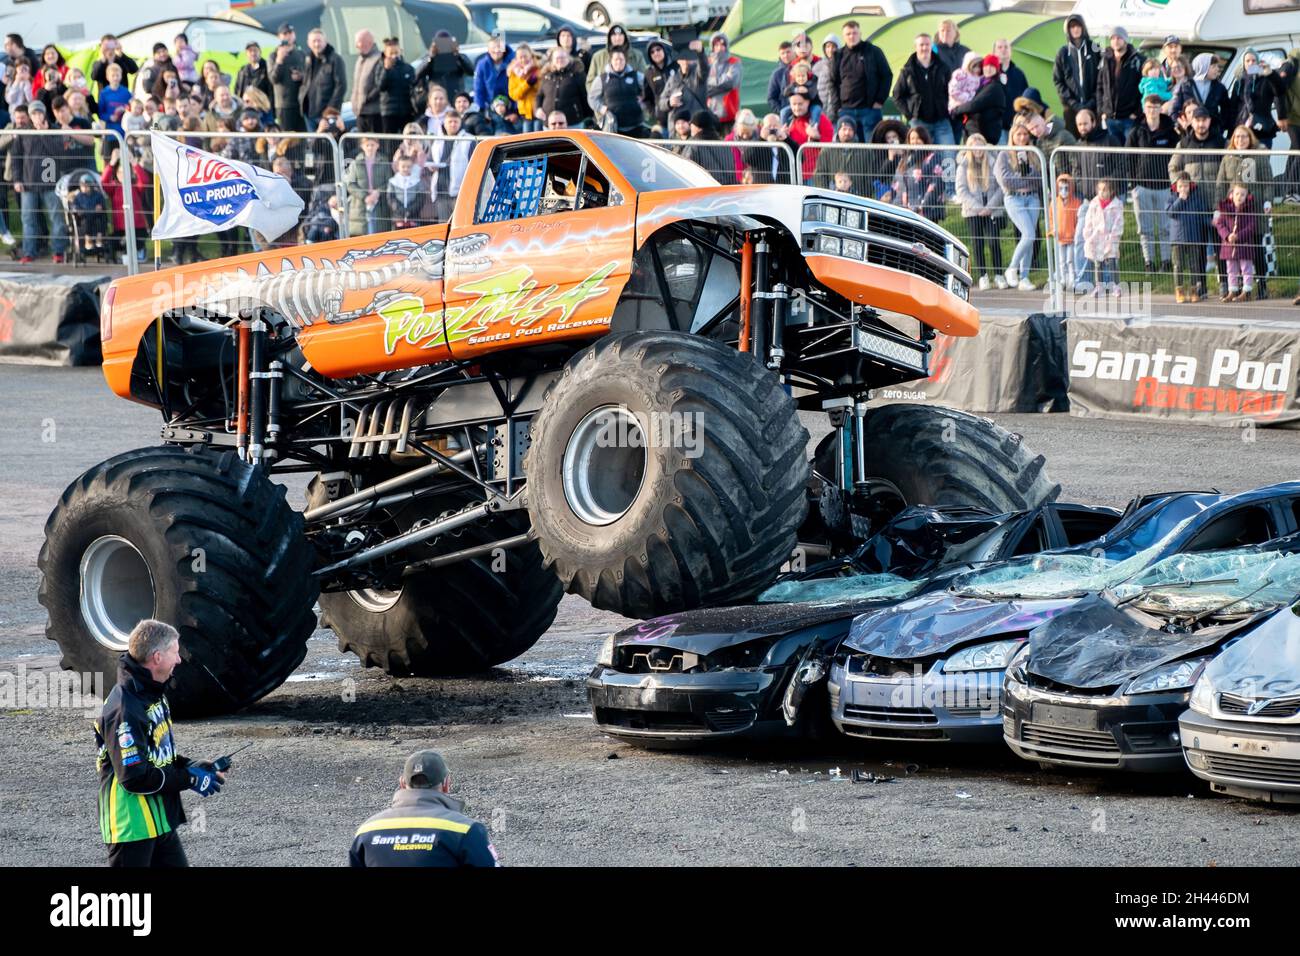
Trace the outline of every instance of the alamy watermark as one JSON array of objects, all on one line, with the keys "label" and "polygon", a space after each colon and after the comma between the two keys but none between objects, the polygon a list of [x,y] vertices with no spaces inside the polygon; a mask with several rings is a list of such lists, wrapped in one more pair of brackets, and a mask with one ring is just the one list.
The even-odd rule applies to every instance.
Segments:
[{"label": "alamy watermark", "polygon": [[704,437],[704,412],[654,412],[635,414],[621,405],[622,414],[607,414],[596,437],[596,444],[603,448],[668,448],[681,449],[685,458],[692,459],[702,456]]},{"label": "alamy watermark", "polygon": [[15,670],[0,670],[0,709],[11,710],[38,709],[79,710],[90,716],[98,716],[105,696],[105,681],[103,672],[88,672],[37,670],[29,672],[25,664],[19,663]]}]

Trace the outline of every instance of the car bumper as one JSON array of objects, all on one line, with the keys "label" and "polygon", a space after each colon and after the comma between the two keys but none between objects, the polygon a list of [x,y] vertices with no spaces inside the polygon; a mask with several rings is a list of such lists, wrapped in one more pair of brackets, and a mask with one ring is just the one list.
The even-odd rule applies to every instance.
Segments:
[{"label": "car bumper", "polygon": [[613,737],[633,741],[653,741],[685,743],[755,736],[778,736],[793,732],[780,713],[780,700],[791,672],[790,667],[761,668],[697,674],[688,673],[628,674],[598,665],[585,682],[597,728]]},{"label": "car bumper", "polygon": [[1193,774],[1207,781],[1214,792],[1272,802],[1300,803],[1300,725],[1283,730],[1278,724],[1267,727],[1245,722],[1219,720],[1188,710],[1179,721],[1185,759]]},{"label": "car bumper", "polygon": [[933,671],[897,679],[867,677],[849,673],[839,665],[832,669],[828,685],[832,720],[841,732],[848,736],[883,740],[929,742],[994,742],[1001,736],[1000,706],[1002,671],[949,674]]},{"label": "car bumper", "polygon": [[1019,756],[1030,761],[1066,766],[1146,772],[1171,772],[1183,769],[1184,764],[1178,737],[1178,717],[1186,708],[1188,691],[1109,697],[1088,697],[1042,691],[1008,678],[1003,687],[1003,735],[1008,746]]}]

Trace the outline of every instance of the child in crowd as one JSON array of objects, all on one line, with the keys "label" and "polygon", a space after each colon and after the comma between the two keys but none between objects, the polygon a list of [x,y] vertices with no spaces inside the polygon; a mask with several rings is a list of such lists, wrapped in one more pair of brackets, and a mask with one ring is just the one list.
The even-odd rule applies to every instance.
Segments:
[{"label": "child in crowd", "polygon": [[542,129],[540,118],[535,117],[536,98],[539,87],[539,72],[533,50],[525,43],[519,43],[516,48],[514,57],[507,69],[507,86],[510,99],[516,104],[521,132],[532,132]]},{"label": "child in crowd", "polygon": [[1169,101],[1172,96],[1171,80],[1163,75],[1160,63],[1155,57],[1146,60],[1142,68],[1142,78],[1139,82],[1140,101],[1144,101],[1147,96],[1152,95],[1158,96],[1163,103]]},{"label": "child in crowd", "polygon": [[12,68],[12,76],[7,78],[7,84],[5,90],[6,101],[11,112],[17,106],[30,104],[33,98],[32,74],[30,65],[24,60]]},{"label": "child in crowd", "polygon": [[1057,178],[1055,191],[1049,209],[1049,229],[1055,244],[1061,288],[1072,289],[1084,278],[1075,274],[1074,265],[1074,242],[1082,201],[1075,192],[1073,177],[1068,173],[1061,173]]},{"label": "child in crowd", "polygon": [[[127,114],[123,116],[121,125],[125,134],[139,133],[149,130],[151,123],[150,117],[146,113],[146,105],[143,100],[136,98],[131,100]],[[146,138],[130,140],[135,144]]]},{"label": "child in crowd", "polygon": [[492,111],[489,118],[492,135],[506,135],[520,132],[518,127],[509,117],[509,101],[505,95],[499,95],[492,101]]},{"label": "child in crowd", "polygon": [[387,203],[393,229],[404,229],[423,224],[422,210],[429,198],[429,193],[419,171],[415,169],[412,157],[408,155],[399,155],[396,160],[397,172],[388,180],[387,191]]},{"label": "child in crowd", "polygon": [[1213,223],[1222,241],[1219,250],[1219,258],[1227,264],[1227,288],[1221,298],[1222,302],[1243,301],[1250,299],[1254,291],[1255,267],[1255,240],[1258,229],[1256,219],[1258,213],[1253,197],[1244,183],[1236,181],[1232,185],[1228,196],[1218,204]]},{"label": "child in crowd", "polygon": [[1211,214],[1199,189],[1188,173],[1184,171],[1179,173],[1165,208],[1169,219],[1173,262],[1176,302],[1197,303],[1205,296],[1206,265],[1205,250],[1212,228]]},{"label": "child in crowd", "polygon": [[104,248],[105,218],[104,194],[96,188],[97,184],[95,177],[89,173],[85,173],[80,178],[76,191],[72,196],[71,203],[74,220],[77,225],[83,251],[88,254]]},{"label": "child in crowd", "polygon": [[961,69],[952,74],[948,87],[948,107],[950,111],[955,110],[958,106],[969,102],[980,89],[982,78],[982,56],[974,52],[967,52],[964,56]]},{"label": "child in crowd", "polygon": [[850,173],[841,169],[834,174],[834,189],[839,192],[850,193],[854,192],[852,177]]},{"label": "child in crowd", "polygon": [[1118,297],[1121,291],[1118,282],[1118,262],[1123,224],[1124,205],[1116,198],[1114,185],[1108,178],[1098,182],[1096,196],[1087,204],[1083,234],[1085,258],[1092,264],[1096,283],[1093,289],[1093,295],[1098,295],[1107,287]]}]

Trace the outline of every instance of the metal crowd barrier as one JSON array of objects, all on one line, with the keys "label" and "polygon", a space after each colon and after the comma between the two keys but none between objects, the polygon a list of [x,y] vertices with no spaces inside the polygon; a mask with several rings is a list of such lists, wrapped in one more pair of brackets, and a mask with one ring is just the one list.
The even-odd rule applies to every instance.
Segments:
[{"label": "metal crowd barrier", "polygon": [[[135,229],[136,191],[142,188],[146,197],[151,189],[151,173],[131,160],[132,178],[143,180],[143,186],[124,187],[120,175],[115,184],[104,174],[115,151],[119,160],[128,153],[122,135],[110,129],[10,129],[0,130],[0,153],[4,160],[4,175],[0,179],[0,228],[0,247],[7,247],[15,260],[59,257],[61,266],[74,267],[91,262],[125,262],[129,273],[137,271],[137,238]],[[30,176],[23,170],[30,158],[39,168]],[[15,205],[18,209],[18,230],[13,230]],[[83,191],[81,180],[89,178]]]},{"label": "metal crowd barrier", "polygon": [[[1158,294],[1174,293],[1181,301],[1220,300],[1235,289],[1234,303],[1289,300],[1300,291],[1300,182],[1295,177],[1300,166],[1300,152],[1253,147],[1249,149],[1147,149],[1064,146],[1053,151],[1050,164],[1052,183],[1064,174],[1070,175],[1075,196],[1087,203],[1105,179],[1121,202],[1118,239],[1110,241],[1101,218],[1095,215],[1093,228],[1086,225],[1082,206],[1068,258],[1062,257],[1062,282],[1079,293],[1098,294],[1136,287]],[[1188,173],[1200,202],[1179,201],[1172,186],[1181,172]],[[1236,181],[1243,184],[1248,199],[1242,210],[1220,208]],[[1083,241],[1089,227],[1093,241]]]}]

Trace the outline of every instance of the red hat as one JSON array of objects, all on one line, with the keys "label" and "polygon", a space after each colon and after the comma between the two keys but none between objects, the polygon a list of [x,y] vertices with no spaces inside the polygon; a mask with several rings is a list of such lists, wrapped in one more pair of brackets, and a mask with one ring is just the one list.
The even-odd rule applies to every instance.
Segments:
[{"label": "red hat", "polygon": [[982,61],[982,66],[992,66],[1001,69],[1001,62],[998,56],[992,53],[985,55]]}]

